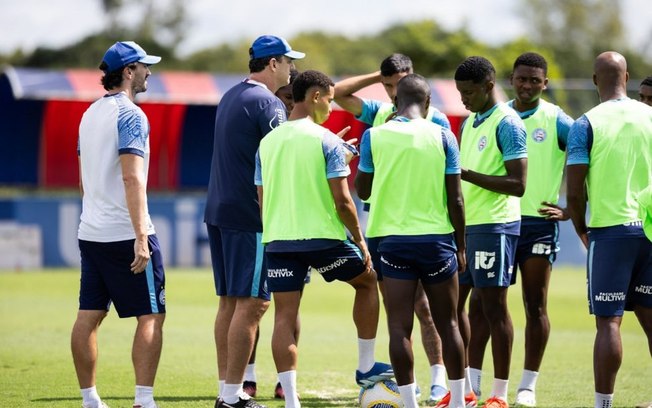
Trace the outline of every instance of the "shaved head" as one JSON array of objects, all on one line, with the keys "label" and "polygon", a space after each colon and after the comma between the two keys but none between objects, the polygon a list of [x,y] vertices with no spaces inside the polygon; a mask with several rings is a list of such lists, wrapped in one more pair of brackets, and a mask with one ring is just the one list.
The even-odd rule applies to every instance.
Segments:
[{"label": "shaved head", "polygon": [[602,101],[619,98],[626,96],[626,83],[629,77],[627,70],[627,63],[624,57],[619,53],[612,51],[608,51],[600,54],[596,59],[594,65],[594,72],[593,79],[598,88],[598,92]]}]

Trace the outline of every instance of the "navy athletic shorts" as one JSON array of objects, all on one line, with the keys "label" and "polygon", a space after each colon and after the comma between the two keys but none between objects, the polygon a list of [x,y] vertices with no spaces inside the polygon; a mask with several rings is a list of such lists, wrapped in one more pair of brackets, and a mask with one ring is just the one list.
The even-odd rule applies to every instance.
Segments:
[{"label": "navy athletic shorts", "polygon": [[264,248],[261,242],[262,233],[222,228],[207,224],[207,229],[210,247],[216,294],[220,296],[243,297],[254,297],[269,301],[270,297],[267,285]]},{"label": "navy athletic shorts", "polygon": [[613,239],[593,239],[589,232],[590,242],[587,259],[587,267],[589,306],[590,314],[606,317],[623,315],[624,310],[633,310],[637,304],[652,309],[652,242],[645,237],[621,237]]},{"label": "navy athletic shorts", "polygon": [[455,242],[452,234],[429,236],[428,240],[424,241],[423,237],[399,236],[392,236],[381,239],[378,249],[382,274],[393,279],[420,280],[425,284],[435,284],[445,281],[456,274],[458,266]]},{"label": "navy athletic shorts", "polygon": [[165,276],[159,243],[156,235],[150,235],[148,239],[151,256],[144,272],[135,274],[131,271],[130,266],[134,259],[134,239],[116,242],[95,242],[79,240],[79,244],[81,259],[81,282],[79,298],[79,310],[108,310],[112,302],[118,314],[122,318],[166,312],[165,303]]},{"label": "navy athletic shorts", "polygon": [[460,274],[460,284],[465,284],[480,288],[485,287],[509,287],[515,260],[516,249],[519,237],[516,235],[501,233],[475,233],[466,235],[467,249],[466,248],[467,265],[467,269],[464,274]]},{"label": "navy athletic shorts", "polygon": [[302,290],[306,276],[311,268],[318,273],[328,282],[336,280],[347,282],[364,272],[365,268],[364,263],[360,250],[351,242],[346,240],[336,246],[323,250],[299,252],[266,252],[268,285],[270,292],[285,292]]}]

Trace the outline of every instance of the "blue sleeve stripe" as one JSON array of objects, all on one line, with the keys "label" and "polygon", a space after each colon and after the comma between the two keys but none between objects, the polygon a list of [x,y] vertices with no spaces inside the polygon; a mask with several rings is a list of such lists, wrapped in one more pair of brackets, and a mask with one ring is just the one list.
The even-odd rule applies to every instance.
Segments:
[{"label": "blue sleeve stripe", "polygon": [[132,154],[137,155],[141,157],[144,157],[144,151],[134,148],[121,148],[123,149],[119,149],[118,152],[120,155],[125,154]]}]

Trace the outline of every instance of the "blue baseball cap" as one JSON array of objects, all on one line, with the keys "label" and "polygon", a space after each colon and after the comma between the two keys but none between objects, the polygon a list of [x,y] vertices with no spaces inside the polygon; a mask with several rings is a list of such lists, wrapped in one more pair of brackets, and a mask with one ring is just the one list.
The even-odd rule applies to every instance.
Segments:
[{"label": "blue baseball cap", "polygon": [[140,62],[149,65],[155,64],[161,61],[161,57],[147,54],[142,47],[132,41],[124,41],[120,42],[117,42],[107,50],[103,58],[103,62],[107,64],[108,67],[105,72],[112,72],[134,62]]},{"label": "blue baseball cap", "polygon": [[254,59],[278,55],[284,55],[292,59],[301,59],[305,57],[305,53],[294,51],[292,49],[286,40],[280,37],[268,35],[264,35],[257,38],[253,43],[250,49],[250,58]]}]

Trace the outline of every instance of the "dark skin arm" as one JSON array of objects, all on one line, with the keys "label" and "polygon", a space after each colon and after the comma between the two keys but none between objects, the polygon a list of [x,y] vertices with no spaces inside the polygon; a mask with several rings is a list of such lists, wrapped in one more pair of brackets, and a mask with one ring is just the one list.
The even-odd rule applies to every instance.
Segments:
[{"label": "dark skin arm", "polygon": [[354,182],[358,197],[363,200],[367,200],[370,196],[373,182],[374,173],[368,173],[358,170]]},{"label": "dark skin arm", "polygon": [[329,187],[331,191],[337,213],[341,221],[351,234],[353,241],[360,249],[363,255],[364,262],[367,270],[371,270],[371,258],[358,220],[356,207],[350,194],[346,177],[337,177],[328,179]]},{"label": "dark skin arm", "polygon": [[588,165],[583,164],[567,165],[567,200],[568,204],[567,209],[574,226],[575,230],[585,247],[588,248],[588,229],[585,218],[587,206],[587,197],[585,183],[588,172]]},{"label": "dark skin arm", "polygon": [[462,169],[461,178],[466,181],[488,190],[503,194],[522,197],[525,191],[527,171],[527,158],[523,158],[506,161],[504,163],[507,173],[505,176],[493,176],[480,173],[466,169]]},{"label": "dark skin arm", "polygon": [[450,220],[455,230],[454,234],[457,248],[458,273],[462,273],[466,268],[466,260],[465,251],[466,247],[465,238],[465,224],[464,201],[462,194],[461,181],[460,175],[445,175],[445,182],[447,197],[447,207]]}]

